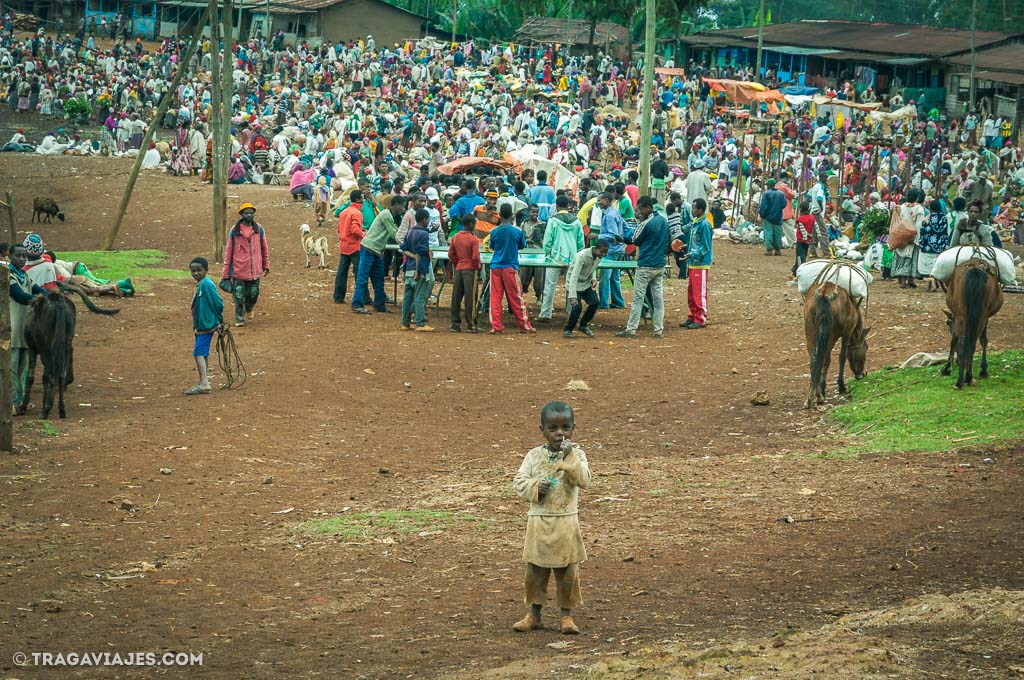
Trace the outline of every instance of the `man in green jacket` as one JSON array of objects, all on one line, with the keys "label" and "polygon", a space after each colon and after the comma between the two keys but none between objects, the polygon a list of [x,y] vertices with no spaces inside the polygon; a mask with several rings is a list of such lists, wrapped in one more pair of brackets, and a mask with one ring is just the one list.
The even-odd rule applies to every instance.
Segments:
[{"label": "man in green jacket", "polygon": [[[569,265],[577,253],[585,248],[583,229],[577,216],[569,212],[570,199],[564,194],[556,198],[556,213],[548,219],[543,245],[546,260],[561,265]],[[538,320],[543,322],[552,320],[554,298],[561,270],[553,269],[545,274],[544,291]]]},{"label": "man in green jacket", "polygon": [[381,212],[376,216],[360,243],[360,253],[359,266],[356,279],[356,288],[352,298],[352,308],[355,313],[370,314],[370,310],[365,308],[367,285],[370,281],[373,286],[373,309],[379,312],[387,312],[384,285],[385,272],[383,254],[389,241],[393,241],[397,233],[397,222],[405,211],[408,199],[404,196],[394,196],[388,209]]}]

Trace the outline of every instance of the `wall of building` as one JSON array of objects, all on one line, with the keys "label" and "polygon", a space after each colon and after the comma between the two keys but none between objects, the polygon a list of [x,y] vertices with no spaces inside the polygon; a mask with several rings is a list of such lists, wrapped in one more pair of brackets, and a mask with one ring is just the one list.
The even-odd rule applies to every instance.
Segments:
[{"label": "wall of building", "polygon": [[422,21],[419,17],[374,0],[347,0],[320,11],[320,34],[328,41],[342,41],[364,39],[372,34],[378,48],[411,39],[420,38]]}]

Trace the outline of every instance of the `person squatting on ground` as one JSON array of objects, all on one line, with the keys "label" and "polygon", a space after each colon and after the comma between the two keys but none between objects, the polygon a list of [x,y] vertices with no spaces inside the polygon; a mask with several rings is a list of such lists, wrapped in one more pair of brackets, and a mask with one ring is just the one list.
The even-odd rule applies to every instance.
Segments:
[{"label": "person squatting on ground", "polygon": [[540,429],[546,441],[545,445],[534,448],[526,455],[514,479],[513,486],[516,493],[530,503],[523,559],[526,563],[525,584],[526,594],[525,603],[530,605],[530,612],[512,626],[515,631],[524,632],[541,628],[542,609],[547,597],[547,585],[552,570],[555,576],[557,601],[560,608],[560,632],[564,634],[578,634],[579,630],[572,617],[572,610],[582,605],[579,577],[579,563],[587,559],[578,517],[578,489],[588,487],[591,475],[585,452],[570,440],[574,430],[574,412],[567,403],[554,401],[545,405],[541,411]]},{"label": "person squatting on ground", "polygon": [[465,319],[468,332],[473,333],[479,332],[476,320],[476,283],[482,268],[479,239],[475,236],[476,218],[472,215],[464,215],[461,219],[461,231],[452,237],[449,243],[449,260],[451,264],[453,280],[451,307],[451,332],[461,332],[461,323],[460,308]]},{"label": "person squatting on ground", "polygon": [[686,258],[688,269],[688,318],[681,325],[684,329],[703,329],[708,324],[708,285],[709,271],[712,264],[712,229],[706,217],[707,204],[704,199],[698,199],[693,202],[692,211],[694,222],[691,229]]},{"label": "person squatting on ground", "polygon": [[490,319],[492,327],[491,334],[499,334],[503,332],[502,311],[502,299],[507,298],[509,308],[516,319],[521,333],[536,333],[530,322],[526,305],[523,299],[518,271],[519,265],[519,250],[526,247],[525,237],[522,231],[512,224],[513,210],[511,204],[503,204],[499,211],[500,225],[491,231],[489,242],[493,252],[490,268]]},{"label": "person squatting on ground", "polygon": [[196,257],[190,262],[189,270],[192,277],[197,283],[191,304],[191,312],[195,337],[193,355],[199,375],[199,383],[184,393],[190,396],[213,393],[208,380],[208,361],[213,334],[224,325],[223,314],[224,305],[217,287],[207,275],[209,267],[208,261],[201,257]]},{"label": "person squatting on ground", "polygon": [[625,240],[638,248],[639,252],[633,290],[633,296],[626,328],[615,335],[619,337],[634,338],[639,325],[646,298],[650,290],[654,338],[664,337],[664,303],[663,288],[665,267],[667,263],[667,254],[670,248],[670,232],[667,218],[654,211],[654,199],[645,195],[639,198],[636,208],[637,214],[641,222],[635,230],[628,231]]},{"label": "person squatting on ground", "polygon": [[254,319],[254,309],[259,298],[261,278],[269,275],[270,271],[267,241],[263,227],[254,220],[256,209],[253,204],[246,202],[239,209],[240,220],[229,230],[221,277],[222,281],[230,281],[230,286],[226,288],[223,282],[221,287],[232,292],[234,303],[235,326],[245,326],[246,320]]},{"label": "person squatting on ground", "polygon": [[[563,336],[570,339],[578,321],[580,332],[589,337],[594,335],[589,325],[596,314],[599,304],[597,289],[599,282],[596,271],[601,259],[608,255],[609,243],[599,238],[593,247],[587,248],[577,253],[569,267],[566,276],[569,313]],[[581,299],[587,306],[581,317]]]},{"label": "person squatting on ground", "polygon": [[[399,247],[405,257],[403,266],[404,278],[404,287],[401,314],[401,324],[404,329],[425,332],[433,331],[432,327],[426,325],[426,305],[433,288],[434,278],[431,256],[428,228],[431,216],[426,208],[419,208],[415,214],[415,221]],[[415,328],[411,325],[415,316]]]}]

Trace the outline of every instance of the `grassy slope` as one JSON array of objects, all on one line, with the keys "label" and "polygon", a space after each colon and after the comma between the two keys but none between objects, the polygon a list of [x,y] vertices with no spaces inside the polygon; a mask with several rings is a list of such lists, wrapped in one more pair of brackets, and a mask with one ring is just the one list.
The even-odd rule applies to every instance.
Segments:
[{"label": "grassy slope", "polygon": [[952,377],[941,377],[937,366],[920,368],[877,371],[852,384],[853,393],[850,402],[834,409],[830,417],[856,436],[846,454],[898,451],[939,451],[971,446],[999,444],[1024,439],[1024,412],[1021,408],[1021,396],[1024,392],[1024,350],[989,354],[989,379],[977,378],[980,368],[980,354],[975,358],[974,371],[976,386],[957,391],[953,390],[956,368]]},{"label": "grassy slope", "polygon": [[157,278],[187,278],[190,274],[185,266],[178,269],[163,268],[155,266],[164,263],[168,258],[167,254],[158,250],[131,250],[110,252],[96,251],[60,252],[57,256],[63,260],[84,262],[97,277],[113,280],[119,280],[129,276],[134,279]]}]

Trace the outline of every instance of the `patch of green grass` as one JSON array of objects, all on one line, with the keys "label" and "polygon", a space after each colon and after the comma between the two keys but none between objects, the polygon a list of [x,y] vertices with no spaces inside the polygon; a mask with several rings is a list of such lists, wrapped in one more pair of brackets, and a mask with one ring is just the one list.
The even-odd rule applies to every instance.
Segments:
[{"label": "patch of green grass", "polygon": [[424,531],[437,531],[449,527],[458,522],[474,522],[478,530],[488,528],[489,520],[467,514],[430,510],[387,510],[346,514],[335,517],[312,520],[299,525],[298,531],[310,534],[334,536],[342,538],[358,538],[390,533],[398,533],[403,534]]},{"label": "patch of green grass", "polygon": [[954,391],[956,367],[952,376],[942,377],[937,366],[919,368],[875,371],[860,381],[853,381],[851,401],[835,408],[829,417],[857,436],[855,442],[846,448],[820,457],[852,457],[860,454],[911,451],[943,451],[966,447],[1003,444],[1024,439],[1024,413],[1019,402],[1024,390],[1024,351],[1016,350],[989,354],[989,378],[980,380],[980,353],[974,361],[975,386]]},{"label": "patch of green grass", "polygon": [[660,497],[664,496],[669,492],[665,489],[661,488],[653,489],[648,491],[649,495],[656,497]]},{"label": "patch of green grass", "polygon": [[127,251],[94,251],[58,252],[60,259],[72,261],[82,261],[96,276],[114,281],[129,277],[134,279],[157,278],[166,279],[187,278],[191,276],[183,264],[181,268],[167,268],[155,266],[168,262],[168,254],[158,250],[129,250]]},{"label": "patch of green grass", "polygon": [[25,422],[24,427],[27,429],[35,431],[47,437],[54,437],[59,435],[60,431],[48,421],[44,420],[34,420]]}]

